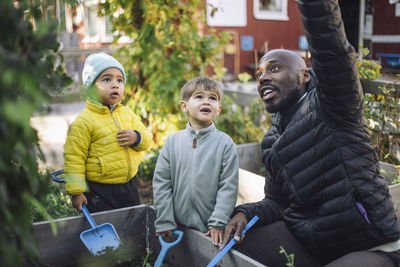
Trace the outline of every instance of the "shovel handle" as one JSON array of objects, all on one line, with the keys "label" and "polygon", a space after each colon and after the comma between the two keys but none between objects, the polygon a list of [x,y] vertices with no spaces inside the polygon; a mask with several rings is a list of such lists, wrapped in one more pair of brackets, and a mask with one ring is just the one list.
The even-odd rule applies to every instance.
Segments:
[{"label": "shovel handle", "polygon": [[183,236],[183,232],[178,230],[176,230],[172,231],[173,236],[174,235],[179,237],[173,242],[165,242],[162,237],[162,235],[159,235],[159,239],[161,246],[161,251],[158,257],[154,266],[155,267],[161,267],[162,264],[169,249],[176,245],[181,241]]},{"label": "shovel handle", "polygon": [[[206,267],[211,267],[215,266],[222,257],[233,247],[236,242],[236,241],[233,237],[230,241],[217,255]],[[242,229],[241,236],[243,236],[246,232],[246,231],[250,229],[258,220],[259,218],[258,216],[254,216],[250,222],[249,221],[243,230]]]},{"label": "shovel handle", "polygon": [[95,222],[89,212],[84,204],[82,204],[82,208],[81,208],[83,213],[85,217],[89,223],[92,229],[98,228],[97,227],[97,226]]},{"label": "shovel handle", "polygon": [[64,173],[64,169],[59,170],[57,171],[52,173],[51,176],[54,181],[60,183],[65,183],[65,179],[63,178],[58,178],[58,176]]},{"label": "shovel handle", "polygon": [[[82,208],[81,208],[83,213],[85,217],[89,223],[92,229],[93,227],[93,229],[97,228],[97,226],[95,222],[91,216],[89,212],[84,204],[82,204]],[[62,169],[52,173],[51,176],[54,181],[60,183],[65,183],[65,179],[63,178],[58,178],[57,176],[62,174],[64,173],[64,169]]]}]

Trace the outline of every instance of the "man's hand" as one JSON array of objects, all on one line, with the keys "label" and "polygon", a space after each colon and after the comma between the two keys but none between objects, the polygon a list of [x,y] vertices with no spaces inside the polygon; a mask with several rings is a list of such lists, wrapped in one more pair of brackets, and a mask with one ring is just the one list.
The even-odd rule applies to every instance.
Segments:
[{"label": "man's hand", "polygon": [[238,212],[226,226],[225,229],[223,242],[221,247],[220,249],[221,251],[232,237],[239,243],[243,241],[244,237],[245,236],[241,236],[241,233],[244,228],[248,222],[246,216],[243,212]]},{"label": "man's hand", "polygon": [[130,146],[134,144],[135,144],[138,139],[138,134],[134,131],[129,129],[125,129],[120,131],[117,133],[117,140],[120,144],[120,146]]},{"label": "man's hand", "polygon": [[223,236],[223,229],[216,228],[212,227],[208,232],[203,235],[207,236],[211,236],[211,240],[214,246],[218,246],[221,242],[222,244]]},{"label": "man's hand", "polygon": [[80,212],[82,208],[82,204],[88,205],[88,202],[84,194],[82,193],[79,194],[75,195],[72,196],[72,205]]},{"label": "man's hand", "polygon": [[162,236],[164,240],[168,238],[172,238],[173,234],[172,236],[172,230],[167,230],[169,231],[159,232],[158,232],[155,234],[157,238],[160,234]]}]

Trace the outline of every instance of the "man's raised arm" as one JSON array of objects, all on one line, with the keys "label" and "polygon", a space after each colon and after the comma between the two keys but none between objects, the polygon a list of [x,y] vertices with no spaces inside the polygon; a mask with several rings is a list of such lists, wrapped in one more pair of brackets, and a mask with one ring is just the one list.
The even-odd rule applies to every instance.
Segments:
[{"label": "man's raised arm", "polygon": [[301,13],[312,58],[312,66],[316,74],[317,80],[317,88],[322,107],[334,121],[345,127],[350,124],[359,123],[362,117],[363,112],[362,91],[359,79],[355,51],[346,38],[343,21],[337,0],[299,0],[298,5]]}]

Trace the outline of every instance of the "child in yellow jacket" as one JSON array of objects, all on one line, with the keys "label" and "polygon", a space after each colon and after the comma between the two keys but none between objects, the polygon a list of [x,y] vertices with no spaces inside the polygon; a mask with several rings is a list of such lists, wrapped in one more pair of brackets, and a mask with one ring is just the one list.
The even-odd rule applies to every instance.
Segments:
[{"label": "child in yellow jacket", "polygon": [[84,85],[87,90],[87,106],[78,116],[68,131],[65,147],[65,169],[66,190],[72,197],[72,203],[79,212],[83,202],[91,212],[120,208],[140,204],[137,175],[138,167],[142,160],[142,152],[151,146],[152,134],[129,108],[120,103],[123,97],[126,78],[123,66],[113,57],[104,53],[95,53],[87,57],[82,75]]}]

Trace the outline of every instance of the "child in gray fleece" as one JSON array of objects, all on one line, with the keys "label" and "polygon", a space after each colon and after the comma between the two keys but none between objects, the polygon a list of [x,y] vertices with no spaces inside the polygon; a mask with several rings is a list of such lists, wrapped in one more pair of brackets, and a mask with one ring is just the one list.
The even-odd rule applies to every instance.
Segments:
[{"label": "child in gray fleece", "polygon": [[212,243],[217,246],[222,242],[224,228],[229,220],[236,203],[238,186],[238,161],[235,146],[231,138],[226,134],[216,129],[213,121],[221,112],[221,101],[223,94],[222,85],[214,79],[204,77],[197,77],[186,83],[181,90],[182,99],[180,105],[182,111],[186,113],[189,119],[186,129],[180,131],[168,137],[158,157],[153,179],[153,185],[154,203],[157,215],[155,226],[157,236],[171,237],[174,230],[180,225],[198,230],[211,237]]}]

